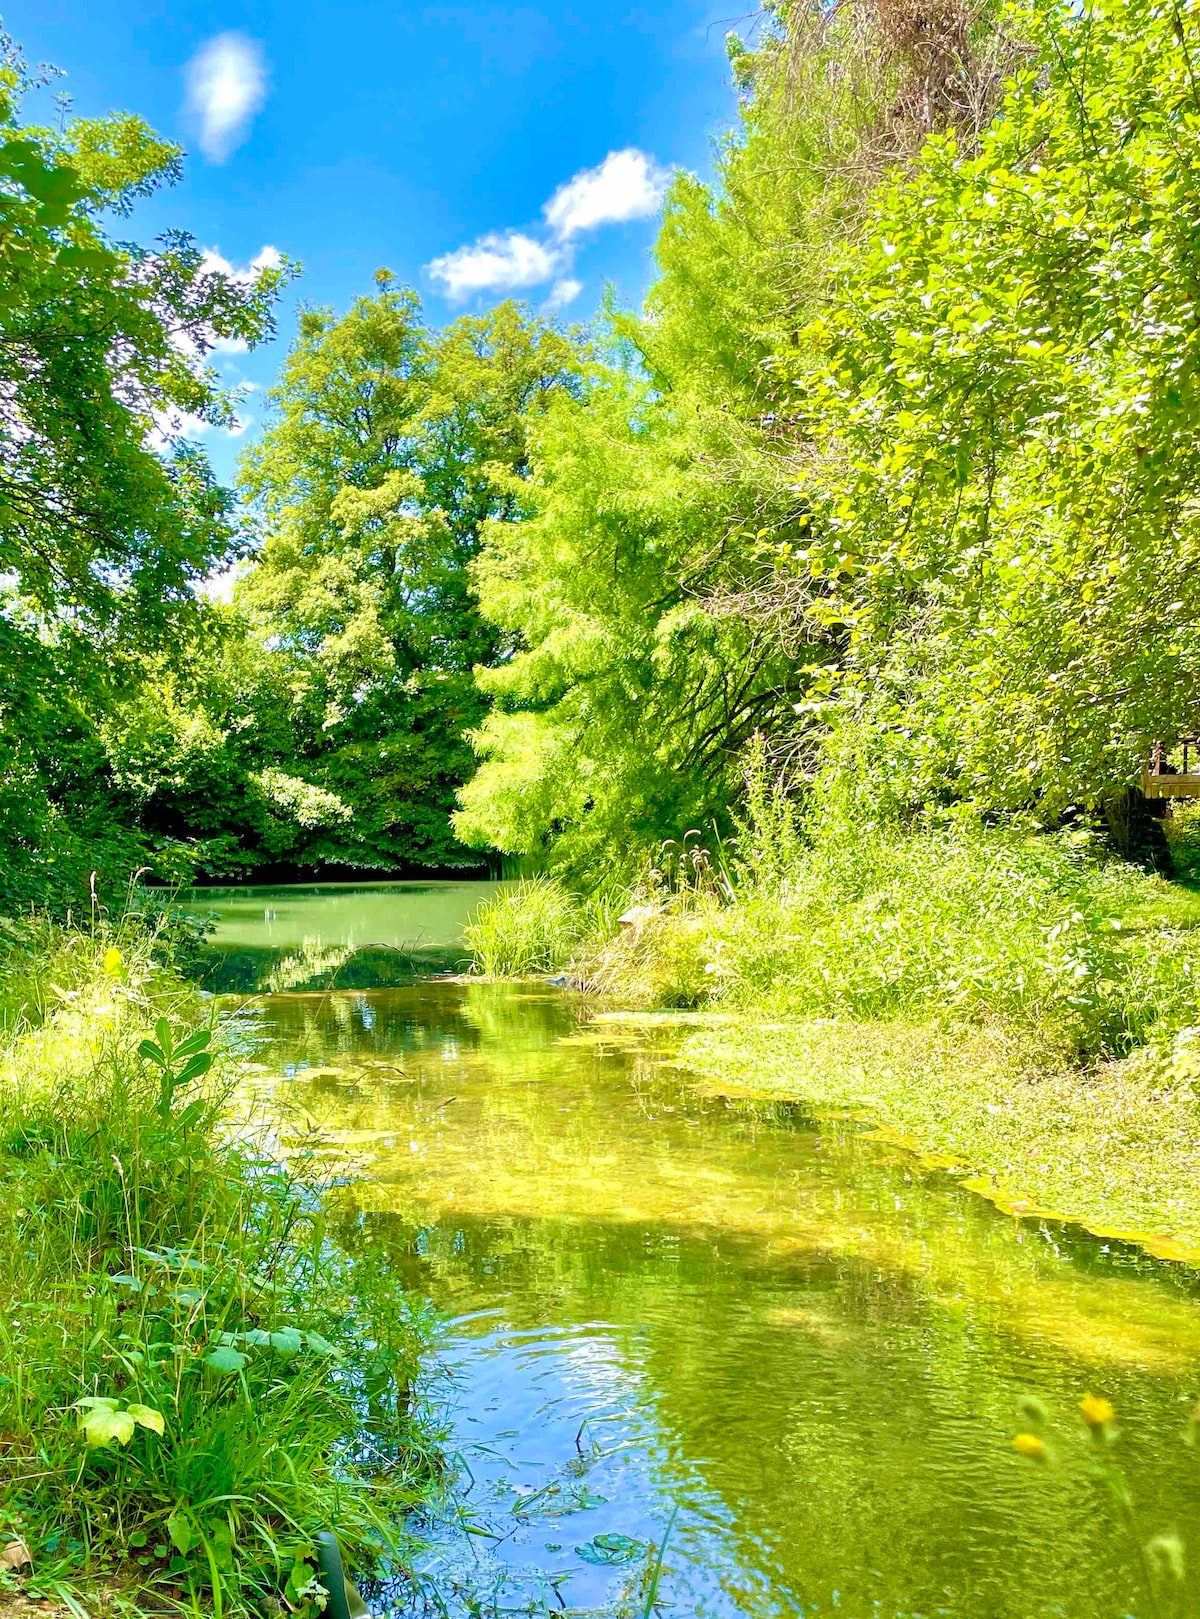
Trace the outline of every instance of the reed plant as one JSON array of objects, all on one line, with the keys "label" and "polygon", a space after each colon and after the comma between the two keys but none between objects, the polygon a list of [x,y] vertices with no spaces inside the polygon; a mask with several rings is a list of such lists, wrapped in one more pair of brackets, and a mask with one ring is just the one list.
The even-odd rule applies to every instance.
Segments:
[{"label": "reed plant", "polygon": [[474,971],[490,978],[512,978],[561,973],[569,965],[590,935],[602,936],[614,926],[624,894],[602,887],[586,900],[552,876],[524,878],[482,903],[462,935]]},{"label": "reed plant", "polygon": [[155,1602],[236,1614],[278,1599],[297,1611],[318,1609],[312,1542],[320,1529],[335,1528],[353,1564],[401,1546],[405,1511],[428,1489],[436,1468],[429,1435],[412,1409],[410,1391],[431,1321],[386,1274],[354,1270],[326,1232],[318,1186],[273,1161],[231,1108],[238,1075],[212,1001],[199,998],[154,960],[154,940],[134,923],[73,933],[39,927],[13,944],[0,975],[9,1021],[0,1057],[0,1532],[8,1585],[64,1600],[104,1587]]}]

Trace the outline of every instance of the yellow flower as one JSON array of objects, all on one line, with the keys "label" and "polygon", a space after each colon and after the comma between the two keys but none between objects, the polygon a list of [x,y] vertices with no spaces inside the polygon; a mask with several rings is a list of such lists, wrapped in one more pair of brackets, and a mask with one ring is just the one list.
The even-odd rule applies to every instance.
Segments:
[{"label": "yellow flower", "polygon": [[105,953],[102,959],[103,969],[108,976],[115,977],[119,975],[123,964],[123,957],[121,951],[115,947],[110,947]]},{"label": "yellow flower", "polygon": [[1080,1401],[1080,1413],[1086,1424],[1094,1431],[1100,1431],[1115,1419],[1115,1408],[1106,1398],[1094,1396],[1089,1394]]},{"label": "yellow flower", "polygon": [[1046,1455],[1046,1446],[1044,1441],[1037,1435],[1027,1432],[1021,1432],[1016,1435],[1012,1441],[1013,1447],[1019,1454],[1034,1460],[1044,1460]]}]

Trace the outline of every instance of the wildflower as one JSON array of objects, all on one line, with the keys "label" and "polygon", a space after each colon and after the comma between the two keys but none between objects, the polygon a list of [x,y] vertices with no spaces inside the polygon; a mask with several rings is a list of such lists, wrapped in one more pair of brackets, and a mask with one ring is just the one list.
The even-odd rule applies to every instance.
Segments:
[{"label": "wildflower", "polygon": [[119,975],[123,964],[123,957],[121,951],[114,946],[106,950],[102,959],[103,971],[110,977],[115,977]]},{"label": "wildflower", "polygon": [[1080,1401],[1080,1413],[1086,1424],[1097,1434],[1115,1420],[1115,1408],[1106,1398],[1094,1396],[1089,1394]]},{"label": "wildflower", "polygon": [[1018,1453],[1032,1460],[1044,1460],[1046,1456],[1046,1445],[1043,1439],[1036,1435],[1028,1432],[1021,1432],[1016,1435],[1012,1441],[1013,1447]]}]

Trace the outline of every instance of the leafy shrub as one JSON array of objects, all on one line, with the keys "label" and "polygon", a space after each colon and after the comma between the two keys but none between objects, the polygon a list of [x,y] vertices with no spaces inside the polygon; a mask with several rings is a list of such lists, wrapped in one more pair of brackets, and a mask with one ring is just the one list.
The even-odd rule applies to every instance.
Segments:
[{"label": "leafy shrub", "polygon": [[244,1611],[272,1593],[309,1609],[313,1536],[332,1526],[357,1562],[394,1543],[399,1516],[429,1483],[428,1439],[409,1410],[409,1388],[429,1324],[386,1275],[367,1286],[327,1236],[316,1190],[262,1155],[251,1137],[233,1138],[227,1105],[236,1079],[217,1025],[199,1023],[204,1004],[154,966],[150,939],[126,932],[119,947],[108,938],[59,937],[55,953],[66,983],[49,982],[0,1057],[6,1102],[0,1132],[0,1530],[29,1546],[38,1590],[97,1577],[127,1579],[171,1602],[211,1602],[215,1611]]}]

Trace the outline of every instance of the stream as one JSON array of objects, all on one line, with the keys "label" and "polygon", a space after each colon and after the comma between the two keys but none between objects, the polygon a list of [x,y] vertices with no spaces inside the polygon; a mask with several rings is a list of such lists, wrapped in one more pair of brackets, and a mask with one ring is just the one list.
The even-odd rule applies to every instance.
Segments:
[{"label": "stream", "polygon": [[[1200,1451],[1186,1442],[1200,1387],[1200,1282],[1195,1273],[1053,1221],[1011,1218],[850,1119],[815,1118],[796,1106],[736,1102],[673,1063],[681,1023],[604,1016],[552,986],[473,983],[439,977],[458,963],[460,929],[488,884],[418,883],[192,891],[190,906],[215,915],[208,987],[249,999],[265,1030],[255,1086],[285,1116],[302,1118],[342,1168],[345,1219],[352,1241],[376,1243],[451,1322],[426,1392],[443,1411],[457,1488],[423,1524],[417,1579],[391,1594],[395,1615],[738,1616],[831,1614],[880,1619],[1152,1619],[1200,1612]],[[1118,1457],[1134,1503],[1132,1533],[1117,1512],[1077,1405],[1086,1393],[1107,1396],[1119,1413]],[[1178,1535],[1189,1573],[1147,1595],[1137,1544]],[[1032,1395],[1049,1409],[1045,1463],[1018,1456],[1011,1439],[1035,1420],[1017,1408]]]}]

